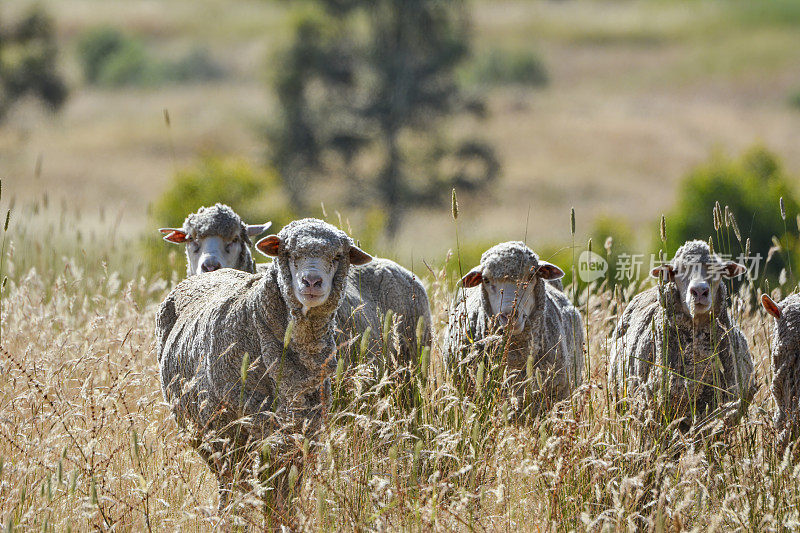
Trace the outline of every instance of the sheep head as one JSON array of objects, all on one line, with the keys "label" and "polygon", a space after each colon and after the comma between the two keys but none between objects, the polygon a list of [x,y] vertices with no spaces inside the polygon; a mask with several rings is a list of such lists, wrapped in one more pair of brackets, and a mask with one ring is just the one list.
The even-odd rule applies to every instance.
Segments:
[{"label": "sheep head", "polygon": [[553,280],[563,278],[564,272],[557,266],[539,259],[537,255],[522,242],[514,241],[496,245],[482,254],[480,264],[467,273],[461,280],[462,285],[467,288],[481,286],[484,301],[487,303],[496,327],[502,330],[509,328],[512,335],[520,334],[537,305],[544,304],[536,300],[544,293],[536,289],[543,280]]},{"label": "sheep head", "polygon": [[159,228],[165,241],[186,246],[187,264],[187,272],[189,276],[217,270],[223,268],[232,268],[253,270],[252,258],[249,253],[250,238],[261,234],[271,226],[271,222],[255,225],[245,224],[238,215],[229,206],[219,203],[209,207],[202,207],[195,213],[188,215],[181,228]]},{"label": "sheep head", "polygon": [[651,270],[652,276],[674,284],[680,299],[682,308],[695,322],[706,320],[710,312],[717,304],[724,305],[724,292],[720,287],[722,277],[738,277],[747,269],[742,265],[733,261],[724,261],[711,251],[707,243],[699,240],[687,242],[680,247],[671,261]]},{"label": "sheep head", "polygon": [[256,248],[265,255],[278,258],[278,268],[282,270],[281,275],[291,289],[291,295],[300,305],[304,316],[310,309],[320,307],[327,303],[332,295],[335,300],[333,310],[337,307],[346,275],[350,265],[362,265],[372,260],[371,256],[363,251],[354,244],[351,238],[342,231],[329,224],[317,219],[305,219],[291,222],[277,234],[263,238],[256,244]]}]

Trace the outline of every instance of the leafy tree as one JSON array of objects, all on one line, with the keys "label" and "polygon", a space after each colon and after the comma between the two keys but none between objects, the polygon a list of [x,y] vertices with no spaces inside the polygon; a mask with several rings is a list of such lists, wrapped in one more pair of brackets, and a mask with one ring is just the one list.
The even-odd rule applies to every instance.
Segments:
[{"label": "leafy tree", "polygon": [[310,183],[323,177],[337,176],[349,184],[349,197],[354,205],[378,201],[387,213],[387,232],[392,237],[399,227],[406,206],[442,203],[452,186],[471,190],[495,178],[500,168],[492,148],[477,139],[447,139],[442,130],[445,120],[458,114],[471,114],[480,117],[484,109],[481,101],[465,96],[456,82],[456,67],[468,56],[469,29],[466,6],[462,0],[317,0],[303,3],[297,12],[293,41],[279,59],[274,85],[282,114],[268,133],[273,164],[279,169],[295,209],[306,211],[306,193]]},{"label": "leafy tree", "polygon": [[29,94],[36,96],[53,109],[57,109],[65,102],[67,95],[66,85],[56,70],[57,49],[52,21],[45,13],[39,10],[33,10],[17,24],[5,25],[0,19],[0,120],[16,101]]}]

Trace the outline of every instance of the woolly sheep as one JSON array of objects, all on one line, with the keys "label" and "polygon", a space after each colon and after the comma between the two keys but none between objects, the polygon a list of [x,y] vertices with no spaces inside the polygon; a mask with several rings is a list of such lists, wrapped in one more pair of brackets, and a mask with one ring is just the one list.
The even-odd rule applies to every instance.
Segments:
[{"label": "woolly sheep", "polygon": [[[345,292],[345,281],[350,265],[363,264],[371,260],[345,233],[317,219],[304,219],[290,223],[277,234],[260,240],[259,249],[276,258],[266,271],[255,275],[228,268],[188,278],[177,285],[158,309],[156,330],[162,390],[180,426],[189,432],[195,445],[219,480],[221,509],[234,487],[234,466],[244,467],[240,460],[266,439],[273,448],[268,457],[286,457],[291,448],[287,442],[293,434],[310,435],[321,425],[323,414],[330,404],[330,374],[335,368],[334,314]],[[287,486],[276,487],[276,501],[285,502]],[[243,361],[250,363],[245,376]]]},{"label": "woolly sheep", "polygon": [[774,420],[776,429],[780,431],[778,443],[781,448],[785,447],[789,441],[797,437],[800,426],[800,294],[790,295],[778,304],[765,293],[762,297],[762,304],[767,312],[775,319],[771,346],[773,379],[771,389],[778,408]]},{"label": "woolly sheep", "polygon": [[181,228],[163,228],[159,229],[167,242],[186,245],[187,269],[188,276],[217,270],[223,268],[232,268],[248,272],[255,272],[255,266],[250,250],[251,242],[250,238],[261,234],[271,226],[271,222],[255,225],[245,224],[239,215],[226,205],[218,203],[210,207],[201,207],[198,211],[187,216]]},{"label": "woolly sheep", "polygon": [[351,341],[367,334],[369,327],[369,338],[365,345],[369,357],[374,360],[381,357],[382,341],[380,334],[384,325],[380,318],[390,311],[393,316],[389,353],[382,356],[395,358],[397,364],[406,365],[414,361],[423,347],[429,347],[432,339],[431,328],[432,321],[427,293],[422,283],[413,273],[391,260],[375,257],[370,263],[349,269],[344,299],[337,313],[337,321],[343,333],[344,341]]},{"label": "woolly sheep", "polygon": [[[497,352],[507,354],[507,362],[515,394],[512,400],[518,410],[524,403],[526,392],[525,382],[528,377],[532,392],[530,404],[534,412],[568,398],[574,389],[581,384],[584,364],[583,350],[584,336],[580,314],[563,293],[548,281],[560,279],[564,274],[560,268],[541,259],[523,243],[518,241],[498,244],[483,253],[479,264],[463,277],[450,315],[446,337],[446,350],[449,369],[459,375],[495,340],[505,339],[506,345]],[[529,358],[532,362],[533,376],[526,376]]]},{"label": "woolly sheep", "polygon": [[687,418],[680,423],[682,429],[688,429],[696,418],[720,408],[725,421],[735,420],[754,394],[753,363],[745,337],[729,316],[727,308],[727,292],[720,276],[731,277],[742,275],[746,267],[731,261],[724,261],[711,251],[707,243],[697,240],[681,245],[672,261],[651,270],[652,277],[662,276],[666,281],[661,287],[654,287],[635,296],[625,310],[612,334],[608,386],[621,397],[635,397],[643,400],[643,405],[649,407],[658,402],[658,412],[666,412],[668,420]]},{"label": "woolly sheep", "polygon": [[[431,318],[427,294],[423,285],[411,272],[390,260],[377,258],[370,263],[350,269],[342,305],[337,311],[337,321],[341,332],[339,343],[343,345],[360,337],[370,330],[370,338],[366,345],[368,352],[374,357],[382,348],[380,332],[383,325],[380,317],[391,310],[395,318],[393,330],[394,341],[388,346],[401,363],[408,363],[417,355],[421,347],[431,345]],[[237,214],[228,206],[217,204],[188,216],[182,228],[164,228],[160,230],[169,242],[186,243],[187,271],[189,276],[224,268],[232,268],[252,273],[268,271],[269,264],[255,264],[250,254],[249,237],[265,231],[271,224],[245,225]],[[417,326],[420,319],[424,323],[418,339]]]}]

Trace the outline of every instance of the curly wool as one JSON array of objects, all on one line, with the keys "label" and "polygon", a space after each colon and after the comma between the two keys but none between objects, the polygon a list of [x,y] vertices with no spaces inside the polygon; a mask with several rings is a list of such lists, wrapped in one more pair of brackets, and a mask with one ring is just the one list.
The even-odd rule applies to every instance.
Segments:
[{"label": "curly wool", "polygon": [[720,258],[712,252],[707,242],[700,240],[692,240],[683,244],[677,251],[671,262],[674,265],[683,265],[688,266],[692,264],[713,264],[711,263],[723,264]]},{"label": "curly wool", "polygon": [[[196,239],[213,236],[218,236],[229,242],[238,235],[241,243],[241,250],[236,264],[233,268],[247,272],[254,273],[256,267],[250,249],[252,243],[248,234],[246,225],[238,214],[231,207],[217,202],[214,206],[202,207],[195,213],[189,214],[183,222],[182,229],[191,239]],[[193,275],[189,270],[189,252],[187,248],[187,270],[189,276]]]},{"label": "curly wool", "polygon": [[539,257],[521,241],[511,241],[496,245],[484,252],[481,257],[480,263],[483,268],[483,274],[492,279],[511,279],[516,280],[523,279],[535,272],[539,265]]},{"label": "curly wool", "polygon": [[779,443],[782,447],[786,445],[790,438],[796,438],[800,427],[800,294],[792,294],[778,304],[781,314],[780,318],[775,320],[771,343],[773,380],[771,390],[777,406],[777,411],[774,418],[775,427],[780,431]]},{"label": "curly wool", "polygon": [[[392,311],[394,318],[391,327],[391,342],[388,342],[389,357],[393,357],[401,364],[408,364],[418,359],[422,347],[430,346],[432,337],[431,326],[432,322],[428,296],[424,286],[414,274],[391,260],[380,258],[375,258],[365,265],[350,267],[343,301],[337,312],[337,323],[342,331],[341,345],[357,339],[370,331],[370,337],[366,345],[369,356],[387,358],[381,336],[383,325],[381,318],[388,311]],[[422,324],[421,332],[417,330],[420,320]]]},{"label": "curly wool", "polygon": [[[236,447],[245,447],[275,434],[279,427],[290,427],[289,431],[313,432],[321,425],[323,412],[330,405],[330,376],[336,366],[334,334],[334,313],[339,305],[349,265],[347,258],[340,262],[328,301],[303,315],[302,306],[292,291],[288,259],[290,253],[329,252],[347,257],[352,241],[344,233],[321,221],[306,219],[288,225],[278,234],[283,243],[278,257],[264,271],[254,275],[231,269],[224,269],[198,276],[192,276],[178,284],[161,305],[157,317],[156,332],[162,389],[180,426],[190,431],[199,450],[220,481],[221,490],[230,483],[231,467],[219,461],[232,448],[218,439],[226,439]],[[249,357],[250,366],[243,384],[241,374],[242,360]],[[288,344],[283,345],[290,322],[293,330]]]}]

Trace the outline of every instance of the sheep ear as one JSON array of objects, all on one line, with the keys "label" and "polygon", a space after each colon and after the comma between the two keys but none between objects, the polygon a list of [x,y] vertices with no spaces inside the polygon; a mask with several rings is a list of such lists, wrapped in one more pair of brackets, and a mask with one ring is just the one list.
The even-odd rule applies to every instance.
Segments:
[{"label": "sheep ear", "polygon": [[163,240],[174,243],[179,244],[185,243],[189,238],[185,232],[178,228],[160,228],[158,231],[164,235]]},{"label": "sheep ear", "polygon": [[272,221],[262,224],[250,225],[246,225],[246,230],[248,237],[254,237],[264,232],[272,226]]},{"label": "sheep ear", "polygon": [[535,273],[541,278],[547,280],[554,280],[561,279],[564,275],[564,271],[557,266],[551,263],[544,261],[539,261],[539,265]]},{"label": "sheep ear", "polygon": [[672,264],[666,263],[666,264],[653,268],[650,273],[651,277],[662,279],[666,281],[670,281],[674,280],[674,268]]},{"label": "sheep ear", "polygon": [[266,237],[260,240],[256,243],[256,249],[261,253],[267,256],[271,256],[273,257],[278,255],[282,246],[282,242],[278,236],[273,234]]},{"label": "sheep ear", "polygon": [[740,276],[745,273],[747,269],[744,265],[737,263],[733,261],[728,261],[723,268],[724,275],[727,277],[736,277]]},{"label": "sheep ear", "polygon": [[466,288],[471,288],[480,285],[482,282],[482,266],[476,266],[465,275],[463,277],[461,280],[461,284]]},{"label": "sheep ear", "polygon": [[349,256],[350,264],[353,265],[362,265],[368,263],[373,259],[371,255],[366,253],[353,244],[350,248]]},{"label": "sheep ear", "polygon": [[762,305],[767,312],[776,319],[780,319],[781,315],[781,310],[779,306],[771,299],[769,295],[763,293],[761,300]]}]

